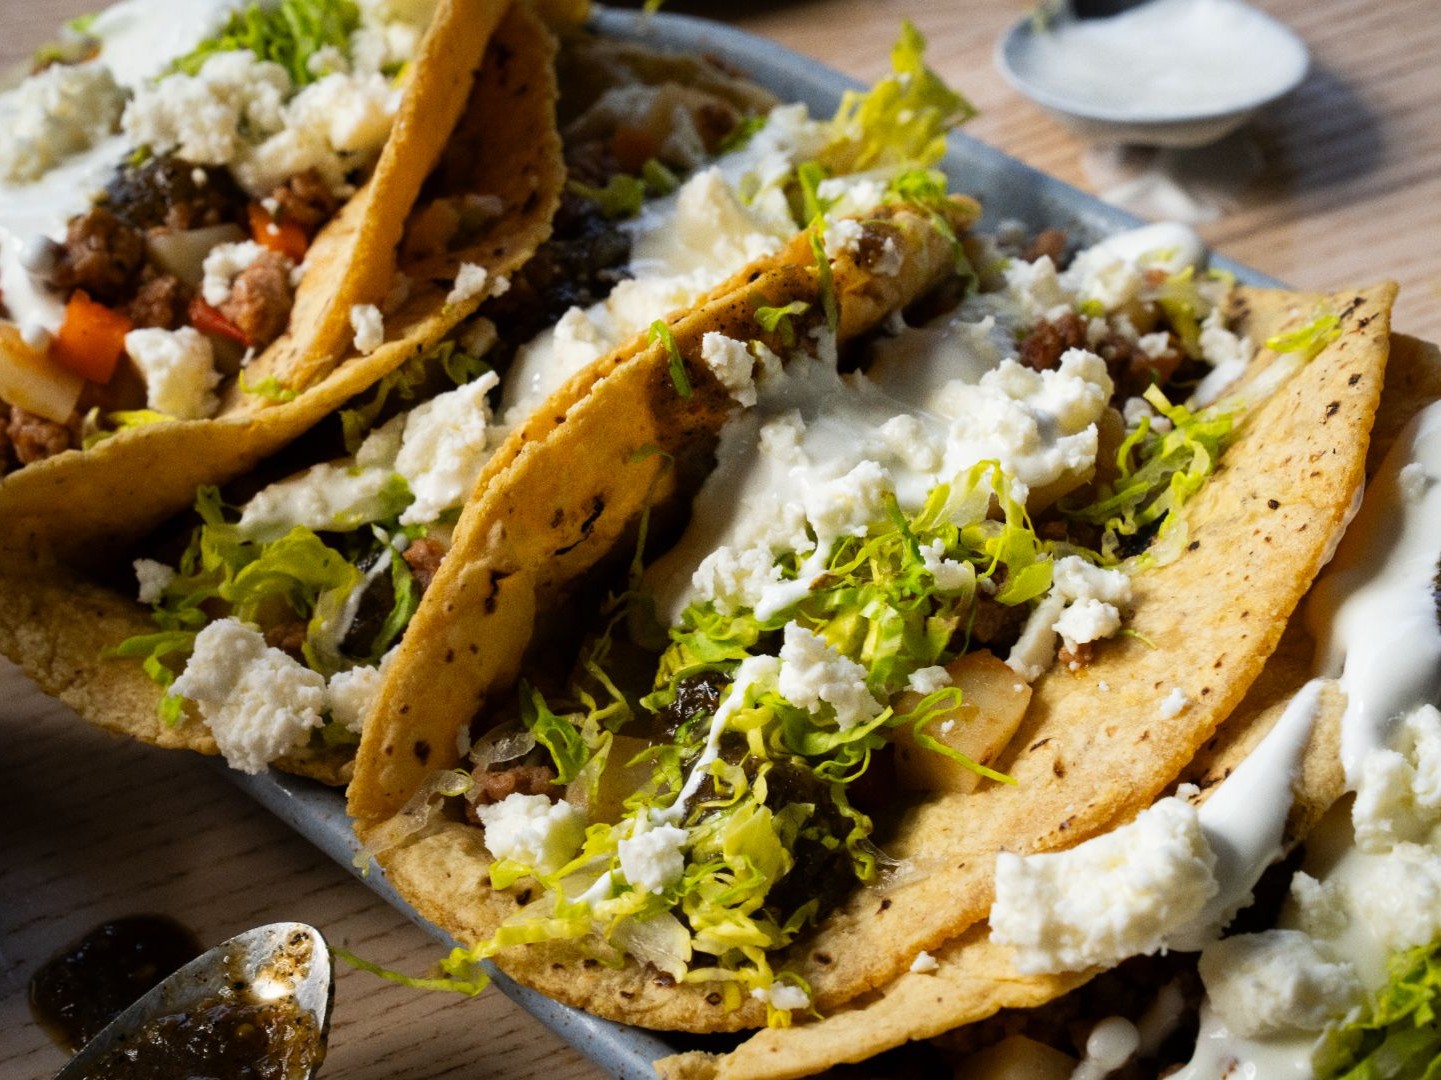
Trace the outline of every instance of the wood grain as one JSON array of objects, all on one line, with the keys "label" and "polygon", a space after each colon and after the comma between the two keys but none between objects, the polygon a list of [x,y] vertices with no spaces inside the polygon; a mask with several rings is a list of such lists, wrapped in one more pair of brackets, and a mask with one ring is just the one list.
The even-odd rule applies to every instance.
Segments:
[{"label": "wood grain", "polygon": [[[127,744],[86,728],[7,667],[0,667],[0,1053],[0,1077],[40,1077],[65,1059],[29,1018],[24,987],[36,964],[99,921],[121,914],[152,911],[176,915],[208,942],[274,918],[306,918],[338,941],[383,964],[420,972],[438,953],[430,939],[195,758]],[[1225,153],[1254,156],[1254,175],[1235,195],[1235,207],[1200,230],[1220,251],[1297,286],[1318,291],[1388,275],[1403,283],[1395,323],[1402,332],[1441,338],[1441,27],[1432,1],[1260,0],[1258,5],[1294,25],[1313,51],[1314,70],[1297,93],[1264,115]],[[882,73],[900,18],[911,17],[930,38],[932,63],[980,107],[970,133],[1083,189],[1104,186],[1083,143],[1004,84],[990,61],[995,39],[1030,4],[953,0],[805,0],[791,3],[672,3],[669,9],[711,15],[772,38],[863,80]],[[351,1078],[494,1077],[577,1080],[602,1074],[493,991],[475,1000],[418,994],[345,969],[340,975],[327,1075]],[[63,20],[93,7],[91,0],[0,0],[0,65],[22,61]]]}]

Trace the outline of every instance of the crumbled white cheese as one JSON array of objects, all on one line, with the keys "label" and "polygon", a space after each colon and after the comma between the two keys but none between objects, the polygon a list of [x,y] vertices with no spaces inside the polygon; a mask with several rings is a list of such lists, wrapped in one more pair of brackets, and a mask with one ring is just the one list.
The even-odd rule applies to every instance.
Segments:
[{"label": "crumbled white cheese", "polygon": [[393,648],[383,656],[377,665],[361,665],[331,676],[328,686],[331,719],[357,735],[362,734],[364,722],[376,698],[395,652]]},{"label": "crumbled white cheese", "polygon": [[213,307],[219,307],[229,298],[234,279],[248,268],[264,253],[265,248],[253,241],[219,244],[210,250],[203,262],[202,298]]},{"label": "crumbled white cheese", "polygon": [[174,569],[155,560],[142,558],[134,560],[133,565],[138,585],[138,599],[141,604],[150,605],[158,603],[167,587],[173,582],[177,575]]},{"label": "crumbled white cheese", "polygon": [[685,860],[684,851],[689,835],[686,829],[671,825],[655,825],[638,834],[618,841],[617,850],[622,872],[627,882],[638,891],[659,894],[680,879],[684,871]]},{"label": "crumbled white cheese", "polygon": [[1269,1035],[1288,1030],[1318,1031],[1344,1014],[1361,998],[1362,988],[1352,964],[1326,956],[1313,938],[1298,930],[1274,929],[1252,934],[1237,935],[1208,945],[1200,955],[1199,970],[1211,1004],[1231,1032],[1248,1038]]},{"label": "crumbled white cheese", "polygon": [[433,521],[445,511],[461,504],[471,491],[489,457],[488,430],[491,414],[486,394],[499,383],[498,376],[490,370],[472,382],[442,394],[412,410],[406,422],[402,446],[394,467],[408,481],[414,500],[399,519],[402,525],[425,524]]},{"label": "crumbled white cheese", "polygon": [[0,132],[0,181],[16,183],[35,181],[66,158],[84,152],[112,133],[125,106],[125,94],[106,65],[94,62],[75,64],[55,63],[26,79],[7,96],[8,114]]},{"label": "crumbled white cheese", "polygon": [[488,273],[485,268],[473,263],[463,262],[458,270],[451,289],[445,300],[446,306],[462,303],[482,294],[486,288]]},{"label": "crumbled white cheese", "polygon": [[1121,628],[1121,619],[1118,611],[1114,606],[1095,599],[1085,598],[1071,603],[1053,625],[1053,629],[1061,636],[1066,647],[1074,652],[1077,646],[1112,636]]},{"label": "crumbled white cheese", "polygon": [[1030,615],[1020,637],[1007,658],[1007,664],[1028,682],[1034,680],[1049,667],[1054,657],[1056,634],[1061,635],[1067,647],[1073,651],[1079,645],[1114,635],[1121,627],[1120,607],[1131,602],[1131,580],[1125,572],[1100,568],[1077,556],[1066,556],[1055,561],[1052,571],[1052,588]]},{"label": "crumbled white cheese", "polygon": [[1403,466],[1398,474],[1397,481],[1404,498],[1408,501],[1414,502],[1419,500],[1425,493],[1431,481],[1425,465],[1417,460]]},{"label": "crumbled white cheese", "polygon": [[937,539],[920,546],[923,564],[932,576],[937,588],[942,591],[957,591],[974,585],[976,580],[974,567],[965,561],[953,560],[945,557],[945,546],[942,540]]},{"label": "crumbled white cheese", "polygon": [[692,583],[699,594],[712,600],[718,612],[729,615],[754,604],[767,589],[782,582],[781,569],[768,549],[755,547],[738,550],[729,546],[722,546],[705,558],[695,572]]},{"label": "crumbled white cheese", "polygon": [[259,773],[272,761],[307,741],[311,730],[322,725],[327,702],[325,678],[278,649],[269,647],[260,633],[235,618],[216,620],[198,633],[187,667],[171,686],[170,694],[195,702],[228,764],[241,772]]},{"label": "crumbled white cheese", "polygon": [[1344,932],[1350,920],[1346,911],[1342,891],[1337,883],[1321,881],[1304,871],[1297,871],[1291,882],[1291,897],[1296,906],[1299,928],[1311,936],[1321,938],[1337,938]]},{"label": "crumbled white cheese", "polygon": [[1192,704],[1190,697],[1179,687],[1174,687],[1158,706],[1158,715],[1164,719],[1170,719],[1180,714]]},{"label": "crumbled white cheese", "polygon": [[939,968],[939,963],[933,955],[923,950],[916,955],[909,968],[910,972],[920,974],[936,972]]},{"label": "crumbled white cheese", "polygon": [[509,290],[511,285],[509,277],[502,275],[497,275],[493,278],[491,290],[491,296],[498,297],[505,295]]},{"label": "crumbled white cheese", "polygon": [[1028,617],[1020,635],[1007,656],[1005,663],[1024,680],[1030,682],[1038,678],[1051,666],[1056,654],[1056,624],[1065,611],[1065,597],[1053,589],[1037,605]]},{"label": "crumbled white cheese", "polygon": [[475,812],[484,827],[484,844],[495,859],[508,859],[532,868],[541,873],[550,873],[564,865],[576,854],[584,840],[586,817],[581,809],[563,800],[552,803],[545,795],[528,795],[516,792],[495,804],[475,807]]},{"label": "crumbled white cheese", "polygon": [[1249,338],[1236,335],[1225,326],[1225,311],[1219,306],[1212,310],[1202,322],[1199,342],[1203,358],[1213,367],[1201,380],[1188,403],[1192,407],[1202,407],[1211,404],[1221,396],[1230,385],[1243,375],[1253,359],[1255,350]]},{"label": "crumbled white cheese", "polygon": [[754,362],[746,344],[718,332],[705,332],[702,341],[702,360],[735,400],[743,406],[754,406],[757,401],[757,392],[752,373]]},{"label": "crumbled white cheese", "polygon": [[263,488],[244,507],[237,527],[240,534],[248,539],[267,541],[277,540],[299,524],[315,530],[347,530],[369,521],[376,521],[396,511],[386,497],[391,485],[406,418],[400,415],[369,434],[358,451],[355,460],[320,464]]},{"label": "crumbled white cheese", "polygon": [[1094,353],[1072,348],[1063,354],[1056,369],[1038,372],[1008,358],[973,384],[955,379],[935,394],[931,407],[952,421],[947,441],[946,470],[957,474],[981,461],[996,460],[1019,487],[1015,496],[1023,502],[1028,491],[1057,485],[1074,486],[1092,475],[1098,446],[1097,424],[1114,389],[1104,361]]},{"label": "crumbled white cheese", "polygon": [[884,497],[892,488],[888,474],[882,466],[872,460],[863,460],[843,476],[808,488],[800,493],[806,515],[823,547],[828,547],[833,540],[842,536],[864,536],[869,525],[883,515]]},{"label": "crumbled white cheese", "polygon": [[[227,165],[251,196],[263,197],[290,177],[313,168],[335,194],[348,194],[347,174],[366,163],[384,144],[402,93],[380,70],[333,70],[297,92],[284,68],[241,49],[210,56],[196,75],[174,72],[141,87],[123,115],[123,126],[133,142],[201,164]],[[366,66],[357,55],[357,68]]]},{"label": "crumbled white cheese", "polygon": [[829,224],[825,231],[824,240],[824,249],[828,257],[833,260],[843,253],[855,253],[859,251],[860,242],[864,235],[864,227],[861,222],[851,218],[842,218]]},{"label": "crumbled white cheese", "polygon": [[334,72],[349,73],[350,64],[343,50],[331,45],[325,45],[315,51],[306,61],[306,69],[313,76],[319,78]]},{"label": "crumbled white cheese", "polygon": [[177,419],[203,419],[213,415],[220,404],[214,391],[221,378],[214,366],[212,346],[208,338],[192,327],[186,326],[173,331],[160,328],[143,328],[128,332],[124,339],[125,351],[138,368],[146,384],[147,405],[150,409]]},{"label": "crumbled white cheese", "polygon": [[834,708],[837,726],[844,731],[873,719],[883,711],[884,706],[875,699],[865,682],[867,673],[864,667],[840,653],[820,636],[795,622],[786,623],[780,655],[781,665],[778,687],[780,694],[793,704],[814,713],[829,705]]},{"label": "crumbled white cheese", "polygon": [[1441,937],[1441,855],[1427,845],[1403,842],[1390,849],[1384,856],[1371,856],[1373,862],[1366,875],[1349,883],[1348,907],[1359,915],[1374,936],[1390,952],[1430,943]]},{"label": "crumbled white cheese", "polygon": [[1158,270],[1169,276],[1199,265],[1204,255],[1204,246],[1197,233],[1183,225],[1164,223],[1130,230],[1108,238],[1078,253],[1062,277],[1064,285],[1082,300],[1098,303],[1108,312],[1118,309],[1139,298],[1145,285],[1147,271]]},{"label": "crumbled white cheese", "polygon": [[284,103],[293,88],[289,76],[281,65],[260,59],[247,49],[210,55],[195,76],[177,72],[139,87],[123,115],[123,127],[135,145],[149,146],[156,154],[170,154],[199,165],[225,165],[237,161],[254,141],[260,141],[284,128]]},{"label": "crumbled white cheese", "polygon": [[774,982],[769,987],[752,989],[751,995],[754,999],[765,1002],[778,1010],[789,1011],[810,1008],[811,998],[804,989],[788,983]]},{"label": "crumbled white cheese", "polygon": [[349,313],[349,321],[354,333],[354,348],[362,354],[367,355],[377,350],[384,342],[385,335],[383,317],[377,306],[372,304],[356,304],[351,307]]},{"label": "crumbled white cheese", "polygon": [[1140,336],[1136,343],[1138,348],[1150,358],[1155,359],[1164,356],[1170,347],[1170,336],[1165,330]]},{"label": "crumbled white cheese", "polygon": [[1400,726],[1396,749],[1378,748],[1370,751],[1362,761],[1356,799],[1352,811],[1357,846],[1363,851],[1382,852],[1403,841],[1423,842],[1441,822],[1441,712],[1428,703],[1411,712]]},{"label": "crumbled white cheese", "polygon": [[1214,876],[1215,856],[1206,841],[1194,807],[1180,798],[1161,799],[1130,823],[1065,851],[1024,856],[1001,852],[996,862],[996,899],[990,914],[993,941],[1014,947],[1017,971],[1027,974],[1080,970],[1096,965],[1111,966],[1130,956],[1153,953],[1163,947],[1167,934],[1197,917],[1218,887]]},{"label": "crumbled white cheese", "polygon": [[923,695],[934,693],[952,685],[952,678],[944,666],[937,665],[918,669],[910,674],[908,681],[908,688]]}]

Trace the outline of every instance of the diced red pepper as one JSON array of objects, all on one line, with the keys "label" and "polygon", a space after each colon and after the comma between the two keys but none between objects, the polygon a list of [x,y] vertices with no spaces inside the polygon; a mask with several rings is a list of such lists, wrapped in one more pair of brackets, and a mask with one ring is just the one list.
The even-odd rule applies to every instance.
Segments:
[{"label": "diced red pepper", "polygon": [[106,385],[111,379],[124,348],[124,337],[134,326],[127,316],[91,299],[83,290],[75,290],[67,304],[64,319],[51,345],[50,356],[60,366],[92,382]]},{"label": "diced red pepper", "polygon": [[189,322],[198,330],[206,334],[228,338],[248,347],[250,343],[245,334],[240,328],[217,309],[197,296],[192,300],[188,310]]},{"label": "diced red pepper", "polygon": [[636,175],[640,173],[646,161],[656,157],[661,149],[655,136],[645,129],[622,126],[613,134],[611,141],[611,150],[622,172]]},{"label": "diced red pepper", "polygon": [[249,203],[248,213],[252,239],[261,246],[285,256],[298,264],[303,260],[310,241],[305,229],[293,221],[279,221],[259,203]]}]

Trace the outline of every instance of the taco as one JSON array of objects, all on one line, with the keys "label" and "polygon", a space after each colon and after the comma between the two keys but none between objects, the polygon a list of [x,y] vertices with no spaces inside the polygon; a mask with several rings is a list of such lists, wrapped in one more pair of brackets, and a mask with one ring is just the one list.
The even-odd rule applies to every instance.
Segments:
[{"label": "taco", "polygon": [[[1182,774],[1221,869],[1238,852],[1249,854],[1254,896],[1229,896],[1242,910],[1230,925],[1215,921],[1204,935],[1175,934],[1170,955],[1128,959],[1070,972],[1021,974],[1034,944],[1013,950],[980,925],[859,1007],[842,1009],[819,1024],[763,1034],[727,1056],[682,1055],[659,1064],[666,1077],[801,1076],[942,1031],[935,1043],[871,1063],[878,1076],[906,1061],[983,1078],[1011,1075],[1068,1076],[1079,1066],[1199,1079],[1249,1069],[1257,1075],[1424,1076],[1441,1052],[1431,1022],[1438,932],[1434,912],[1436,806],[1427,776],[1434,760],[1437,637],[1431,581],[1440,547],[1431,526],[1441,383],[1441,350],[1393,334],[1383,395],[1369,442],[1366,498],[1333,559],[1247,697]],[[1114,890],[1093,865],[1085,886],[1111,896],[1117,922],[1138,897]],[[1303,844],[1305,850],[1262,871],[1278,854]]]},{"label": "taco", "polygon": [[[152,533],[130,552],[140,596],[155,620],[91,573],[6,574],[0,646],[95,722],[159,743],[222,752],[235,767],[256,772],[268,763],[343,782],[369,702],[388,676],[434,682],[437,671],[412,663],[401,636],[414,615],[421,637],[445,631],[458,604],[444,563],[465,567],[478,540],[466,510],[519,453],[627,352],[642,348],[660,319],[710,293],[732,293],[755,257],[783,248],[772,273],[799,275],[816,260],[807,241],[786,243],[798,227],[779,185],[742,204],[734,188],[754,159],[785,160],[793,143],[833,143],[832,128],[787,109],[776,112],[769,131],[746,144],[747,122],[774,103],[768,94],[707,62],[575,38],[562,47],[556,67],[543,27],[519,6],[502,23],[476,89],[400,241],[403,336],[386,346],[391,370],[285,453],[237,481],[225,494],[203,487],[190,520]],[[508,276],[491,277],[465,253],[495,242],[487,204],[468,187],[477,160],[514,161],[487,148],[523,142],[545,149],[532,133],[556,126],[545,77],[560,71],[559,113],[570,180],[549,241]],[[553,138],[555,168],[530,170],[513,181],[520,214],[550,214],[556,207],[560,146]],[[949,259],[950,243],[938,234],[923,251]],[[85,604],[87,619],[63,616],[65,599]],[[930,139],[951,118],[936,114],[920,133]],[[872,178],[864,189],[877,201],[885,190]],[[454,325],[488,293],[473,319]]]},{"label": "taco", "polygon": [[[392,5],[287,0],[278,4],[197,3],[177,19],[168,7],[130,0],[68,28],[65,45],[42,55],[43,67],[6,96],[3,129],[14,153],[6,153],[0,257],[5,320],[0,320],[0,513],[3,547],[38,557],[93,562],[95,547],[136,539],[188,504],[200,483],[226,481],[254,466],[404,359],[404,340],[439,304],[403,305],[395,277],[402,226],[460,119],[485,52],[509,5],[472,0]],[[510,272],[543,238],[550,210],[523,208],[546,152],[543,139],[496,141],[500,154],[449,177],[453,195],[504,201],[484,245],[464,253],[495,278]],[[452,325],[482,298],[468,297],[443,324]],[[522,101],[499,117],[529,115]]]},{"label": "taco", "polygon": [[[953,279],[938,321],[832,354],[814,355],[815,294],[801,291],[760,329],[791,330],[787,365],[737,341],[740,401],[678,540],[669,496],[696,493],[688,467],[713,453],[713,428],[689,432],[656,403],[657,357],[624,362],[492,488],[475,519],[492,543],[466,570],[475,628],[437,642],[464,678],[466,648],[485,625],[530,638],[528,655],[491,665],[459,695],[396,680],[365,737],[349,803],[362,837],[409,901],[467,945],[446,966],[465,983],[480,957],[563,1001],[644,1026],[702,1031],[785,1024],[876,989],[986,916],[996,851],[1063,848],[1134,814],[1172,781],[1255,681],[1356,493],[1384,367],[1392,286],[1329,298],[1237,290],[1200,270],[1201,245],[1187,230],[1163,227],[1120,236],[1077,255],[1063,275],[1049,256],[1029,261],[972,245],[972,282]],[[637,415],[629,452],[655,445],[645,468],[583,463],[584,420]],[[561,606],[606,586],[577,580],[609,550],[626,555],[638,520],[674,546],[642,548],[634,572],[609,579],[614,602]],[[553,561],[516,558],[528,497],[547,473],[572,482],[551,484]],[[620,509],[580,562],[564,565],[589,520]],[[1255,629],[1230,635],[1213,669],[1225,614],[1254,603]],[[706,345],[699,326],[674,352],[691,369]],[[1072,766],[1082,757],[1100,762],[1101,784]],[[846,227],[826,232],[844,262]]]}]

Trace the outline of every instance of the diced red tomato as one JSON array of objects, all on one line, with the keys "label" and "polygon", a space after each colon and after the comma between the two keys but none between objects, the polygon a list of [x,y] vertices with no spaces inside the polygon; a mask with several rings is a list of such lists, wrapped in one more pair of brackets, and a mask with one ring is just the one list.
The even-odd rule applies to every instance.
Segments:
[{"label": "diced red tomato", "polygon": [[196,329],[206,334],[228,338],[248,347],[250,343],[245,334],[240,328],[217,309],[197,296],[192,300],[188,310],[189,321]]},{"label": "diced red tomato", "polygon": [[95,383],[104,384],[110,381],[124,346],[125,335],[134,327],[131,320],[123,314],[93,300],[82,290],[75,290],[67,304],[64,319],[52,343],[50,355],[56,363],[75,374]]},{"label": "diced red tomato", "polygon": [[304,228],[292,221],[279,221],[259,203],[252,203],[247,206],[252,239],[261,246],[286,256],[297,264],[302,261],[309,246],[309,238]]}]

